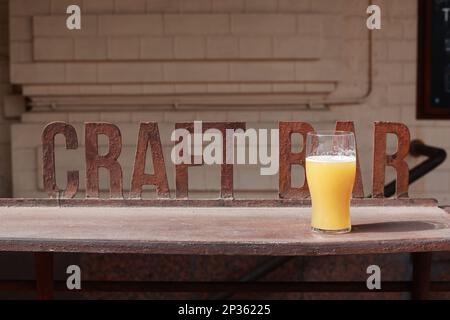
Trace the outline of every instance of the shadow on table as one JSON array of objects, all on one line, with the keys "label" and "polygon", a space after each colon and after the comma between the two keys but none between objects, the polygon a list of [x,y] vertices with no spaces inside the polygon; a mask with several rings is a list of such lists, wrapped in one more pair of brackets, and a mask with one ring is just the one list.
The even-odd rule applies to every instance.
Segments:
[{"label": "shadow on table", "polygon": [[352,233],[357,233],[380,232],[384,233],[389,232],[406,232],[423,231],[430,230],[445,229],[449,227],[445,224],[441,223],[422,221],[416,221],[404,221],[386,222],[376,223],[362,224],[354,225],[352,228]]}]

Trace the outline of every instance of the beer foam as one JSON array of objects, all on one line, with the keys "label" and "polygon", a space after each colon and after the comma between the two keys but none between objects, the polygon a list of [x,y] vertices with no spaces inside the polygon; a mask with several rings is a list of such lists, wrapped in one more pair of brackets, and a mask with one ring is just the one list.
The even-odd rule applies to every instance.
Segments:
[{"label": "beer foam", "polygon": [[355,156],[337,155],[321,155],[319,156],[310,156],[306,158],[307,161],[325,163],[342,163],[353,162],[357,161]]}]

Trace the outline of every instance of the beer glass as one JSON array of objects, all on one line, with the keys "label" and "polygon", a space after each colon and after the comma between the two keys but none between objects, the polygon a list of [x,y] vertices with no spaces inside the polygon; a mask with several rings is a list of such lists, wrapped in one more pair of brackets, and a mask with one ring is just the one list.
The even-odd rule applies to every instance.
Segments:
[{"label": "beer glass", "polygon": [[334,234],[347,233],[351,231],[350,202],[356,174],[356,158],[355,137],[352,132],[338,131],[320,131],[307,133],[306,152],[306,175],[312,202],[312,213],[311,226],[313,231],[321,233]]}]

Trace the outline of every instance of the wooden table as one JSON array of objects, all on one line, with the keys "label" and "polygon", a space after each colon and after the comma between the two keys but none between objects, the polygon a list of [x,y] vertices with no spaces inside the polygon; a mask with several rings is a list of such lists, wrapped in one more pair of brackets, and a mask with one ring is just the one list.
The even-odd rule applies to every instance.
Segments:
[{"label": "wooden table", "polygon": [[[310,212],[309,201],[262,200],[60,200],[6,199],[0,201],[0,251],[35,252],[37,259],[37,288],[43,298],[52,296],[53,283],[51,263],[51,254],[62,252],[95,253],[118,253],[218,255],[316,256],[325,255],[392,253],[414,253],[414,298],[425,297],[430,287],[430,275],[431,252],[450,251],[450,215],[448,209],[438,207],[434,200],[397,200],[377,199],[355,200],[352,207],[353,232],[349,234],[339,235],[321,235],[310,232]],[[13,288],[12,283],[2,284]]]}]

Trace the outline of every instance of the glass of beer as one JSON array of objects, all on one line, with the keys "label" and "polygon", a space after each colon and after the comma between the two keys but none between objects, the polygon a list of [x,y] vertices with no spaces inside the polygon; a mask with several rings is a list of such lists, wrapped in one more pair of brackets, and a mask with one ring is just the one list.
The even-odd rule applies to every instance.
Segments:
[{"label": "glass of beer", "polygon": [[307,134],[306,153],[306,175],[312,202],[312,217],[311,226],[313,231],[321,233],[332,234],[336,234],[347,233],[351,231],[350,204],[356,173],[356,156],[355,137],[352,132],[338,131],[324,131],[320,132],[311,132]]}]

